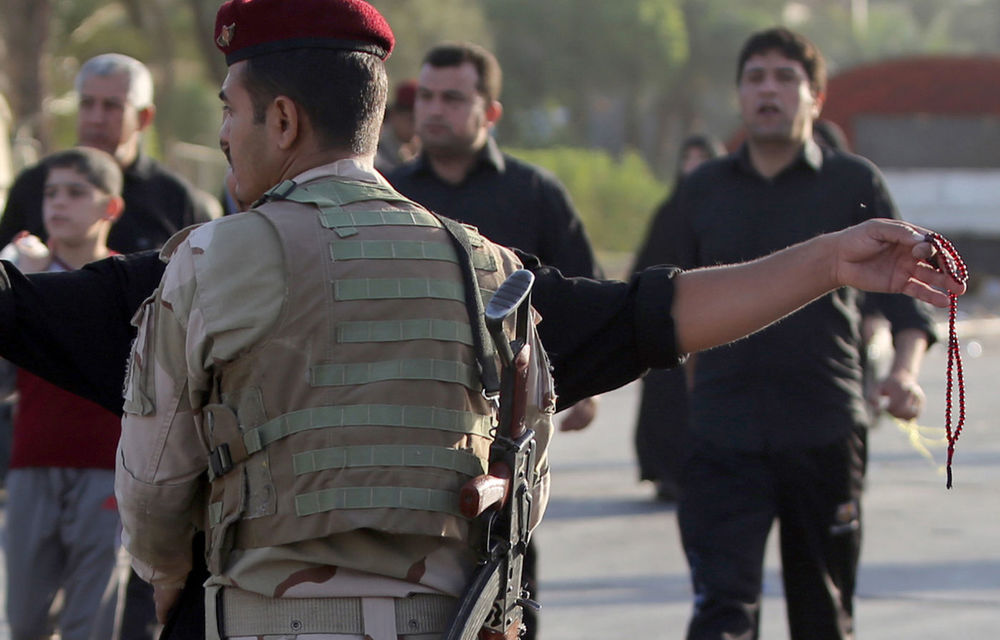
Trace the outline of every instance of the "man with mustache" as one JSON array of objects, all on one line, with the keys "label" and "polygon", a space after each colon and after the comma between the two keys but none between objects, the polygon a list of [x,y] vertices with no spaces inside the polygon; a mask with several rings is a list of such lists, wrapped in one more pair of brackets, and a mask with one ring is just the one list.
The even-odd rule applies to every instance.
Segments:
[{"label": "man with mustache", "polygon": [[[415,126],[422,146],[419,156],[388,173],[387,178],[399,191],[438,213],[472,225],[492,240],[530,253],[546,264],[557,268],[566,276],[602,277],[588,238],[565,188],[552,174],[502,151],[492,134],[504,111],[501,101],[502,69],[493,53],[474,43],[441,43],[426,53],[418,76],[414,109]],[[560,430],[578,430],[586,427],[596,415],[597,397],[583,399],[562,416]],[[535,600],[539,599],[537,573],[538,556],[536,543],[530,543],[525,558],[527,582]],[[532,610],[525,610],[526,630],[524,640],[534,640],[538,635],[538,617]]]}]

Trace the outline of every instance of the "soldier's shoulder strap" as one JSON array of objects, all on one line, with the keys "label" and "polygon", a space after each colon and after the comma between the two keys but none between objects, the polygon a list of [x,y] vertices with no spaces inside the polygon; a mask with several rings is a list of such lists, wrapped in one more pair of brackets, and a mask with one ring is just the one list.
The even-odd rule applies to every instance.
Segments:
[{"label": "soldier's shoulder strap", "polygon": [[493,355],[492,341],[485,323],[484,309],[472,257],[474,249],[468,229],[457,221],[435,214],[448,232],[456,248],[466,287],[466,305],[473,331],[473,336],[477,359],[479,363],[485,395],[493,400],[499,396],[500,382]]}]

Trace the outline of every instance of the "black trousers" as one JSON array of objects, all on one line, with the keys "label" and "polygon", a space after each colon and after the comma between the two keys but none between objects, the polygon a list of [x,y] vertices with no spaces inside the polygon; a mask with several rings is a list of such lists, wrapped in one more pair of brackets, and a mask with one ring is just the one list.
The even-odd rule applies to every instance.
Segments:
[{"label": "black trousers", "polygon": [[861,429],[840,441],[810,450],[764,454],[740,452],[697,440],[685,467],[683,491],[678,511],[678,523],[691,574],[695,602],[687,636],[688,640],[752,640],[758,637],[765,544],[774,520],[779,522],[781,561],[791,640],[846,640],[853,637],[853,599],[861,542],[861,517],[860,504],[866,456],[865,434]]}]

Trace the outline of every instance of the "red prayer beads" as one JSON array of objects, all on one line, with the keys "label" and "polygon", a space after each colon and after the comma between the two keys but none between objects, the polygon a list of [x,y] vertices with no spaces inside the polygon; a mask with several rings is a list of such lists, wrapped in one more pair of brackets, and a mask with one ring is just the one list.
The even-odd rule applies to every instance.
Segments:
[{"label": "red prayer beads", "polygon": [[[955,447],[965,423],[965,390],[960,348],[956,330],[957,295],[949,290],[949,328],[946,393],[945,428],[948,443],[946,469],[947,476],[946,485],[948,489],[952,489],[952,463]],[[946,238],[934,232],[928,232],[924,239],[934,247],[938,261],[937,268],[942,270],[959,283],[965,284],[968,279],[967,267],[955,248]],[[958,388],[958,421],[953,431],[952,427],[952,405],[955,382]]]}]

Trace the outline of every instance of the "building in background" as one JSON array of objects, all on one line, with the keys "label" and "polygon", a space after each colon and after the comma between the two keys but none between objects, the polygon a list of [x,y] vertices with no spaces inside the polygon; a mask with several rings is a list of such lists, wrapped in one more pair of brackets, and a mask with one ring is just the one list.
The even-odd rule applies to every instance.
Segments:
[{"label": "building in background", "polygon": [[942,231],[956,244],[973,273],[1000,276],[1000,91],[1000,56],[972,57],[910,57],[855,67],[830,78],[822,116],[842,126],[854,151],[872,160],[881,168],[903,218]]}]

